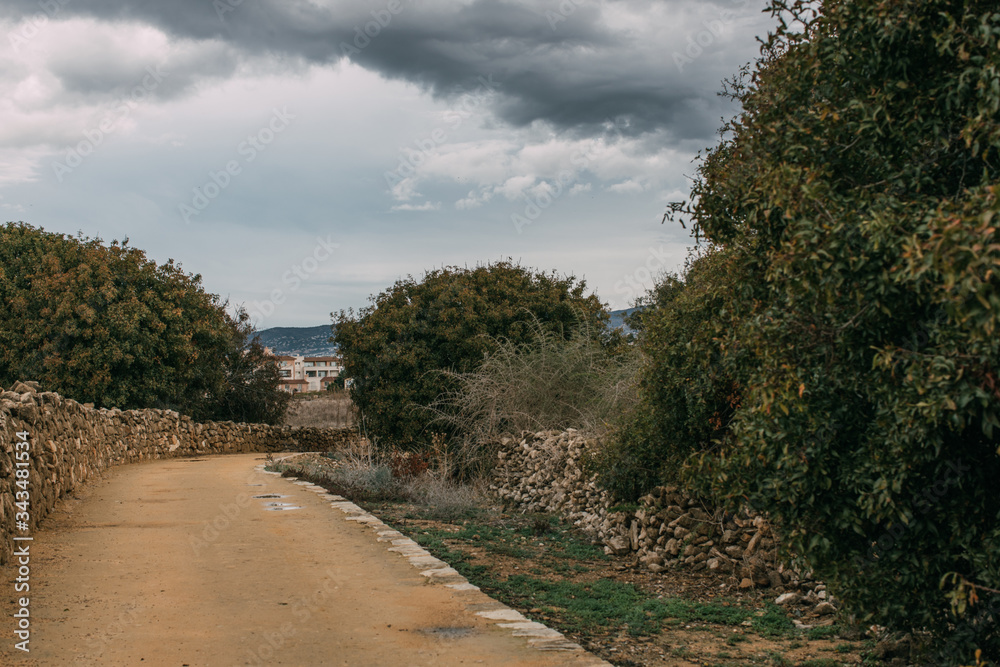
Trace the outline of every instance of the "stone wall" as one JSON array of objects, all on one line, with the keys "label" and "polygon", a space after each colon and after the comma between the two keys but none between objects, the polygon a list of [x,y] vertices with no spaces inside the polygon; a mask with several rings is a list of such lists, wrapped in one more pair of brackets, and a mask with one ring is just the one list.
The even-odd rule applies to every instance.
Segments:
[{"label": "stone wall", "polygon": [[773,587],[781,604],[795,606],[802,617],[829,616],[835,609],[824,585],[785,566],[778,557],[776,537],[767,519],[746,509],[736,515],[712,508],[672,487],[661,487],[639,500],[638,508],[614,508],[608,494],[596,486],[595,477],[584,472],[581,457],[600,444],[571,429],[563,432],[551,431],[524,433],[521,439],[502,439],[490,488],[498,498],[525,511],[554,513],[564,516],[588,534],[610,554],[635,556],[636,564],[656,573],[673,568],[708,571],[731,577],[733,584],[744,588]]},{"label": "stone wall", "polygon": [[[7,563],[13,548],[12,536],[32,532],[60,498],[86,480],[114,465],[169,457],[246,452],[327,451],[345,446],[357,438],[356,430],[277,427],[261,424],[245,424],[230,422],[195,422],[188,417],[166,410],[144,410],[92,409],[52,392],[39,392],[37,383],[15,383],[11,390],[0,393],[0,565]],[[19,432],[26,432],[29,444],[27,465],[20,468],[28,470],[28,531],[17,530],[17,472]]]}]

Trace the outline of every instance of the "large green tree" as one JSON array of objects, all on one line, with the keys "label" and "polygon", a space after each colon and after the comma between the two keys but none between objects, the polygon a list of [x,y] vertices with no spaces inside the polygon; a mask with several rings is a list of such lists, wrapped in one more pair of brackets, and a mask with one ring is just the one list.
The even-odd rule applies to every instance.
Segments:
[{"label": "large green tree", "polygon": [[0,381],[6,385],[18,379],[37,379],[47,389],[102,407],[138,408],[155,407],[176,409],[199,418],[227,419],[244,417],[280,421],[276,368],[272,370],[248,328],[245,313],[234,319],[226,313],[225,304],[202,288],[200,276],[186,274],[171,261],[159,266],[126,242],[106,244],[94,239],[52,233],[21,223],[7,223],[0,230]]},{"label": "large green tree", "polygon": [[[507,261],[471,268],[448,267],[431,271],[418,281],[409,276],[371,299],[371,304],[356,314],[346,310],[334,314],[334,339],[344,356],[345,375],[353,380],[352,395],[369,432],[383,442],[406,447],[419,447],[429,442],[434,415],[426,409],[444,394],[457,390],[456,379],[440,371],[469,372],[479,365],[500,337],[516,345],[536,340],[535,322],[568,338],[580,326],[602,329],[608,316],[597,296],[585,294],[585,283],[574,278],[533,271]],[[446,425],[438,424],[433,429],[446,429]]]},{"label": "large green tree", "polygon": [[748,359],[747,378],[721,447],[710,457],[694,456],[687,461],[691,480],[707,479],[717,495],[770,512],[781,528],[783,543],[835,589],[857,616],[899,630],[930,630],[935,640],[926,660],[939,665],[971,660],[976,648],[995,661],[1000,655],[1000,500],[1000,379],[1000,233],[1000,14],[995,1],[901,0],[843,0],[821,2],[772,2],[780,27],[764,45],[761,61],[730,90],[743,107],[701,167],[692,211],[699,235],[742,255],[748,278],[741,282],[743,313],[727,335],[691,349],[691,355],[723,353],[716,367],[726,372],[734,349]]}]

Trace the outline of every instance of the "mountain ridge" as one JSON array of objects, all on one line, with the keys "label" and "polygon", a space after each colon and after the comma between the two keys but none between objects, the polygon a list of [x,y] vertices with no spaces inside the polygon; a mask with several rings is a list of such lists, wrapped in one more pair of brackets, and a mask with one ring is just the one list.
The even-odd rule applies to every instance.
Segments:
[{"label": "mountain ridge", "polygon": [[[329,341],[332,331],[331,325],[326,324],[309,327],[273,327],[256,332],[262,344],[271,349],[273,353],[280,355],[300,356],[331,356],[339,354],[336,345]],[[626,333],[630,330],[624,323],[624,317],[634,312],[635,308],[610,311],[609,328],[625,328]]]}]

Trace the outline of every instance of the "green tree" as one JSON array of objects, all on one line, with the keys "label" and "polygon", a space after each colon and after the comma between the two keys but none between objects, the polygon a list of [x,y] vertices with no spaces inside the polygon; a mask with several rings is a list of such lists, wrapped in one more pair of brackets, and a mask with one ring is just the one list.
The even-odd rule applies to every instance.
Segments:
[{"label": "green tree", "polygon": [[[783,544],[828,582],[858,618],[901,630],[928,630],[935,639],[928,660],[939,665],[971,661],[975,648],[994,661],[1000,657],[999,604],[992,590],[1000,589],[1000,454],[997,428],[1000,423],[1000,321],[1000,236],[995,225],[1000,204],[1000,14],[994,1],[898,0],[844,0],[821,2],[772,2],[772,10],[782,23],[766,43],[758,66],[731,89],[743,112],[725,127],[724,141],[707,155],[694,190],[693,216],[698,234],[727,249],[738,248],[750,277],[742,283],[743,323],[721,337],[725,355],[744,354],[748,365],[739,404],[717,455],[688,459],[689,479],[707,480],[718,496],[768,511],[781,528]],[[715,342],[694,347],[693,355],[712,355]]]},{"label": "green tree", "polygon": [[411,277],[397,281],[391,288],[371,298],[371,304],[359,313],[344,310],[334,314],[334,340],[344,357],[345,376],[353,379],[352,396],[370,433],[385,442],[406,447],[420,448],[430,442],[431,430],[447,428],[441,424],[428,429],[435,416],[428,408],[440,397],[457,390],[456,378],[440,371],[466,373],[474,370],[501,337],[516,345],[534,340],[534,322],[569,339],[576,327],[585,326],[602,329],[609,316],[596,296],[584,294],[586,284],[573,278],[532,271],[506,260],[471,269],[450,267],[429,271],[419,282]]},{"label": "green tree", "polygon": [[638,402],[620,418],[620,425],[594,463],[602,484],[621,501],[633,501],[655,486],[678,482],[685,463],[697,456],[711,462],[713,452],[732,441],[731,423],[741,399],[751,365],[747,351],[735,333],[746,315],[745,295],[751,277],[745,257],[735,248],[709,247],[691,258],[682,276],[668,274],[659,279],[653,290],[636,304],[642,309],[630,316],[630,324],[638,333],[638,343],[644,362],[639,373]]},{"label": "green tree", "polygon": [[[244,404],[248,387],[277,393],[277,382],[269,389],[262,373],[241,371],[239,366],[251,360],[263,363],[262,351],[254,349],[244,314],[237,321],[226,314],[225,304],[202,289],[200,276],[186,274],[171,261],[161,266],[147,259],[142,251],[128,246],[127,241],[104,245],[100,240],[50,233],[23,223],[8,223],[0,231],[0,381],[6,385],[18,379],[38,379],[45,388],[100,407],[141,408],[145,407],[172,408],[199,418],[231,419],[249,413]],[[278,419],[274,409],[256,413]]]},{"label": "green tree", "polygon": [[240,422],[278,424],[284,420],[291,394],[277,389],[282,380],[281,372],[275,359],[261,343],[250,321],[249,316],[243,308],[238,308],[235,318],[229,318],[229,328],[231,339],[222,361],[224,375],[221,393],[206,399],[204,413],[207,418]]}]

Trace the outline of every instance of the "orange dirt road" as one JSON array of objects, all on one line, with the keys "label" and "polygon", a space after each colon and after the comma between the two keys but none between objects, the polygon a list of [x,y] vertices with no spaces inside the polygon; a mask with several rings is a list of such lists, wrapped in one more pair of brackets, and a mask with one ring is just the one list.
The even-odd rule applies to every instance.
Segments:
[{"label": "orange dirt road", "polygon": [[[541,651],[510,630],[475,614],[499,606],[479,591],[453,589],[431,582],[400,553],[389,552],[370,527],[349,520],[316,492],[256,469],[263,457],[250,454],[158,461],[119,467],[59,505],[30,544],[30,653],[14,649],[15,605],[14,568],[2,570],[0,665],[111,666],[352,665],[606,665],[583,651]],[[265,511],[266,502],[290,502],[300,510]],[[250,499],[263,494],[285,495],[280,499]]]}]

